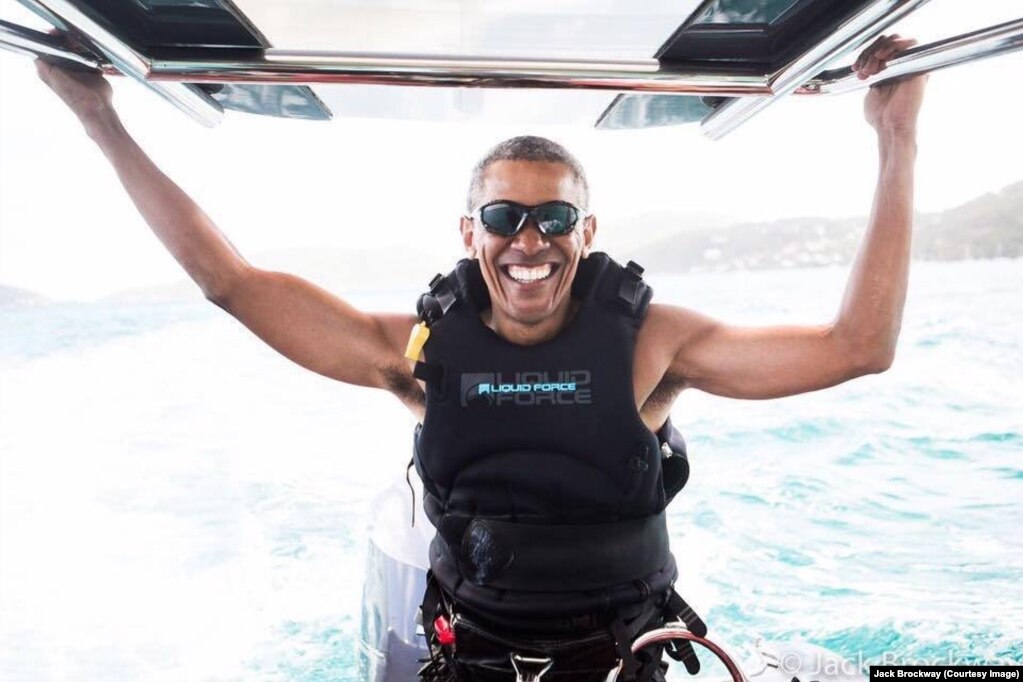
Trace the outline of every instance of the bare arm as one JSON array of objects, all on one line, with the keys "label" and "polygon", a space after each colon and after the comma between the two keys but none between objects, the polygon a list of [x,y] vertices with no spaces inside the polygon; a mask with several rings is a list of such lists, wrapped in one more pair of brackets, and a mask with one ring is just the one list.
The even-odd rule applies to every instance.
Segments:
[{"label": "bare arm", "polygon": [[392,390],[405,400],[414,397],[407,394],[414,385],[402,356],[404,338],[414,321],[413,316],[368,314],[360,312],[333,295],[295,276],[258,269],[247,263],[199,206],[160,170],[125,130],[112,105],[110,85],[97,74],[65,71],[37,61],[40,77],[67,103],[115,169],[128,194],[157,237],[211,301],[224,308],[275,349],[302,366],[344,382]]},{"label": "bare arm", "polygon": [[[664,360],[665,376],[678,387],[690,386],[721,395],[744,398],[771,398],[824,388],[864,374],[887,370],[894,356],[907,289],[912,224],[916,121],[925,82],[920,77],[870,89],[865,105],[865,116],[878,133],[879,169],[872,212],[836,318],[829,324],[756,328],[730,326],[685,309],[656,307],[643,333],[653,345],[673,349]],[[864,53],[856,65],[862,78],[879,71],[889,56],[913,43],[895,38],[882,38]]]}]

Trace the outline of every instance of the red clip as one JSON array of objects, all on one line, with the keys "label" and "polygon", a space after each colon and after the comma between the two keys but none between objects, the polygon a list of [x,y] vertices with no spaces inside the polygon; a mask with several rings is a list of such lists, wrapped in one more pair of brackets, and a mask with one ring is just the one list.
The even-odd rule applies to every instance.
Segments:
[{"label": "red clip", "polygon": [[441,615],[436,618],[433,624],[438,643],[443,646],[453,645],[455,642],[455,634],[449,622],[445,616]]}]

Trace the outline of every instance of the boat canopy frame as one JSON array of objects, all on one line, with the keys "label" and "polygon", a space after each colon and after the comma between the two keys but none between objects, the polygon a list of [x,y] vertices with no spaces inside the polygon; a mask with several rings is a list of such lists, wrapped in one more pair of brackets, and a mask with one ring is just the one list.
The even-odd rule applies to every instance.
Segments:
[{"label": "boat canopy frame", "polygon": [[[222,119],[225,105],[214,96],[227,86],[307,86],[322,84],[362,84],[422,87],[570,89],[611,91],[641,97],[699,96],[707,109],[700,126],[712,140],[723,137],[775,102],[789,95],[814,96],[840,94],[890,80],[929,72],[1023,49],[1023,18],[907,49],[889,60],[885,72],[861,81],[849,67],[827,70],[826,66],[878,36],[895,22],[924,5],[927,0],[873,0],[845,5],[854,9],[832,17],[824,35],[783,64],[757,73],[755,61],[727,64],[704,60],[672,61],[665,59],[699,14],[716,0],[705,0],[660,50],[661,59],[581,59],[304,51],[273,48],[233,6],[228,6],[253,37],[248,44],[226,47],[150,47],[144,50],[125,41],[82,0],[19,0],[54,26],[57,31],[48,34],[0,20],[0,46],[15,51],[134,79],[205,126],[214,126]],[[674,121],[619,118],[615,127],[642,127]],[[306,118],[330,118],[330,111],[308,90],[321,111]],[[618,103],[618,97],[597,121],[599,128]]]}]

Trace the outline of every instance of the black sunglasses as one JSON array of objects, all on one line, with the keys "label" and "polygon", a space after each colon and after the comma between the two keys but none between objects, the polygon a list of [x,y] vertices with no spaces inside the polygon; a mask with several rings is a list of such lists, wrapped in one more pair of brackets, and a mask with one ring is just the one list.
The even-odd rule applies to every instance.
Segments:
[{"label": "black sunglasses", "polygon": [[519,233],[525,225],[528,218],[532,218],[543,235],[550,236],[563,236],[572,231],[583,212],[571,203],[560,201],[552,201],[534,206],[527,206],[509,201],[502,200],[485,204],[476,210],[486,231],[502,236],[510,237]]}]

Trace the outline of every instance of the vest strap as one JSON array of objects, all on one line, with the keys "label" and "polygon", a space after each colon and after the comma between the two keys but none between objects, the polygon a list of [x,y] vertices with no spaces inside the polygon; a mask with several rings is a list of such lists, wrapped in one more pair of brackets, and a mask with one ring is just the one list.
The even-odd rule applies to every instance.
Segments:
[{"label": "vest strap", "polygon": [[[701,637],[705,637],[707,633],[707,628],[704,622],[687,603],[675,590],[671,588],[664,609],[666,617],[681,619],[692,633]],[[669,656],[678,661],[682,662],[689,673],[695,675],[700,671],[700,663],[691,642],[683,640],[672,640],[665,649]]]},{"label": "vest strap", "polygon": [[662,479],[666,497],[666,503],[670,503],[675,496],[683,489],[687,482],[690,474],[690,468],[687,456],[687,449],[685,441],[682,435],[672,423],[669,417],[663,426],[656,434],[662,445]]},{"label": "vest strap", "polygon": [[414,377],[434,386],[439,391],[443,389],[444,366],[438,363],[432,363],[417,361],[412,372]]},{"label": "vest strap", "polygon": [[[460,573],[469,581],[482,587],[533,592],[563,592],[568,584],[575,590],[596,590],[619,584],[641,581],[672,563],[664,511],[657,515],[608,523],[555,525],[522,523],[486,517],[463,517],[467,525],[448,517],[437,526],[450,554],[457,557]],[[446,517],[461,516],[448,513]]]},{"label": "vest strap", "polygon": [[639,306],[642,300],[642,293],[644,284],[642,278],[643,268],[633,261],[629,261],[623,274],[619,289],[618,296],[627,303],[634,310]]},{"label": "vest strap", "polygon": [[430,291],[420,297],[417,303],[417,312],[421,319],[429,325],[440,319],[457,301],[456,293],[443,275],[439,274],[430,281]]}]

